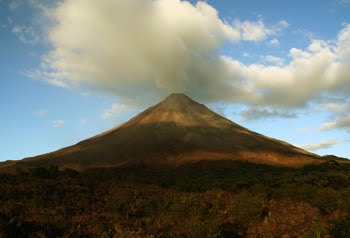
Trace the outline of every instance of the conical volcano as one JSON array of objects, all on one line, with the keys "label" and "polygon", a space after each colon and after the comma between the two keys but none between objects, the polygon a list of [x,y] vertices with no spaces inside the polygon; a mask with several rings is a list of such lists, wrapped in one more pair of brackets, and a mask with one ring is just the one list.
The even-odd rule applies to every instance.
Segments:
[{"label": "conical volcano", "polygon": [[25,159],[15,163],[15,167],[53,164],[63,167],[69,167],[82,169],[100,167],[141,166],[176,166],[203,161],[219,161],[236,160],[275,165],[296,166],[317,161],[318,156],[279,140],[273,139],[249,130],[217,114],[201,104],[193,100],[184,94],[172,94],[161,102],[149,108],[124,124],[72,146],[47,154]]}]

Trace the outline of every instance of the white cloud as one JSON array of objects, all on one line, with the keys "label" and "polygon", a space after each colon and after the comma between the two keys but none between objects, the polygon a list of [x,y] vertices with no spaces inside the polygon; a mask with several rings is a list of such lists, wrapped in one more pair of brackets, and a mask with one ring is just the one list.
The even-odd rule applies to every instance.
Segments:
[{"label": "white cloud", "polygon": [[15,34],[20,41],[25,44],[35,44],[39,42],[39,38],[38,34],[34,31],[33,27],[29,26],[23,26],[15,25],[12,29],[12,33]]},{"label": "white cloud", "polygon": [[[350,71],[348,71],[349,63],[345,60],[345,56],[339,54],[339,42],[342,35],[348,31],[343,29],[335,43],[318,40],[313,40],[306,50],[292,48],[290,51],[290,62],[282,66],[265,66],[256,64],[248,65],[244,65],[240,64],[240,76],[246,80],[244,82],[252,84],[252,90],[256,95],[262,105],[266,104],[279,107],[304,107],[310,102],[321,97],[325,94],[336,95],[344,98],[350,91]],[[346,29],[350,29],[350,25],[346,25]],[[346,43],[342,43],[342,46],[346,47]]]},{"label": "white cloud", "polygon": [[[156,91],[161,92],[167,91],[167,93],[184,88],[191,78],[198,80],[195,84],[200,83],[198,76],[202,77],[202,69],[209,65],[216,64],[217,59],[215,53],[225,39],[234,42],[240,39],[239,31],[227,23],[219,19],[217,11],[205,2],[199,2],[194,6],[186,1],[173,0],[145,1],[132,0],[128,1],[77,1],[65,0],[51,11],[49,22],[57,22],[49,31],[49,42],[55,49],[44,56],[42,67],[38,70],[27,72],[28,76],[43,79],[59,86],[68,87],[75,85],[87,84],[92,88],[111,92],[127,97],[135,93],[141,98],[143,94],[154,95]],[[75,14],[78,10],[79,14]]]},{"label": "white cloud", "polygon": [[337,48],[337,53],[339,60],[341,60],[343,62],[350,63],[350,43],[349,45],[350,39],[350,24],[347,24],[340,33],[338,37]]},{"label": "white cloud", "polygon": [[271,39],[267,44],[271,46],[279,46],[280,44],[279,40],[275,38],[273,39]]},{"label": "white cloud", "polygon": [[[272,110],[304,108],[311,102],[323,97],[325,93],[345,97],[350,94],[349,72],[350,25],[345,26],[336,39],[329,41],[313,39],[306,49],[293,48],[280,60],[269,57],[269,62],[274,61],[274,65],[266,65],[257,63],[245,64],[233,58],[219,54],[223,41],[235,42],[241,40],[261,40],[279,33],[289,25],[284,21],[266,26],[264,22],[237,21],[233,26],[220,19],[217,11],[206,2],[199,2],[194,6],[189,1],[171,0],[146,1],[130,0],[109,0],[104,1],[82,0],[65,0],[51,10],[49,22],[57,22],[49,27],[48,38],[53,50],[44,55],[41,67],[25,74],[31,77],[41,78],[55,85],[68,88],[82,87],[105,92],[117,95],[122,102],[133,100],[133,104],[146,105],[174,91],[187,93],[195,99],[204,102],[238,102],[250,106],[263,106]],[[282,64],[283,58],[288,60]],[[106,118],[110,115],[107,110]]]},{"label": "white cloud", "polygon": [[267,29],[262,21],[254,22],[248,21],[244,21],[242,22],[238,20],[236,20],[235,19],[234,24],[238,29],[240,29],[243,39],[249,41],[260,41],[264,39],[265,39],[268,34]]},{"label": "white cloud", "polygon": [[103,119],[110,119],[116,117],[116,116],[132,109],[133,107],[130,105],[128,105],[120,103],[113,103],[110,109],[104,111],[100,116]]},{"label": "white cloud", "polygon": [[54,120],[52,123],[53,127],[58,128],[58,127],[62,127],[65,123],[65,121],[61,119],[57,120]]},{"label": "white cloud", "polygon": [[321,141],[318,143],[312,144],[308,144],[302,145],[299,147],[306,149],[304,150],[316,151],[316,150],[329,148],[335,145],[342,143],[341,141],[337,140],[323,140],[325,141]]}]

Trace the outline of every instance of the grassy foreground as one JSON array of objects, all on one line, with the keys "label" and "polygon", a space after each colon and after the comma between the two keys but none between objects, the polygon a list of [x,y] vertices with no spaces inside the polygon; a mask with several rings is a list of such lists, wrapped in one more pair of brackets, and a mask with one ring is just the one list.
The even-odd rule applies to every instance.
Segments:
[{"label": "grassy foreground", "polygon": [[12,175],[0,174],[0,237],[165,237],[333,237],[350,237],[350,165],[330,161],[318,166],[308,166],[301,168],[278,168],[270,166],[236,162],[226,162],[222,164],[199,164],[173,169],[166,168],[150,169],[145,168],[97,169],[80,173],[71,170],[59,171],[56,167],[38,168]]}]

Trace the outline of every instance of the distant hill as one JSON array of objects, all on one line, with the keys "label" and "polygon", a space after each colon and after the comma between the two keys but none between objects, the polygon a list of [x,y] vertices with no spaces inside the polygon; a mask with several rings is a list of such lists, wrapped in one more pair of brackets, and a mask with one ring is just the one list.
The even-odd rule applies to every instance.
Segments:
[{"label": "distant hill", "polygon": [[334,160],[349,161],[350,163],[350,160],[348,158],[335,156],[336,155],[325,155],[321,157],[323,160]]},{"label": "distant hill", "polygon": [[127,122],[117,127],[71,146],[46,154],[24,159],[20,161],[1,164],[2,169],[22,168],[49,165],[56,165],[60,167],[81,170],[100,167],[144,167],[175,166],[202,161],[229,161],[236,160],[256,163],[283,166],[300,166],[305,164],[321,162],[320,156],[306,151],[285,142],[262,135],[247,129],[217,114],[201,104],[193,100],[184,94],[171,94],[161,102],[149,108]]}]

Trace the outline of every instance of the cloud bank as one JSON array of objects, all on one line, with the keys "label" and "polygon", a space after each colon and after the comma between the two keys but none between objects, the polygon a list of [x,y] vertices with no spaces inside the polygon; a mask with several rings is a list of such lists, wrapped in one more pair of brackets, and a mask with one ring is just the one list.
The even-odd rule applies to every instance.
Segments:
[{"label": "cloud bank", "polygon": [[247,108],[242,110],[240,114],[240,116],[244,119],[249,121],[265,119],[278,117],[281,118],[296,118],[297,116],[296,114],[286,111],[270,109],[266,108],[258,108],[252,107],[254,108]]},{"label": "cloud bank", "polygon": [[320,130],[321,131],[325,131],[338,128],[341,129],[345,129],[349,131],[350,131],[350,116],[344,116],[339,118],[334,121],[325,123],[321,125]]},{"label": "cloud bank", "polygon": [[105,0],[101,1],[85,0],[64,0],[51,9],[47,14],[51,23],[48,40],[53,49],[43,56],[42,64],[38,69],[27,72],[28,76],[43,79],[57,86],[69,88],[81,88],[106,92],[117,96],[122,100],[142,105],[147,104],[150,99],[161,98],[172,92],[184,92],[196,99],[206,103],[214,102],[241,103],[251,107],[262,106],[271,110],[259,113],[268,117],[271,112],[305,107],[311,102],[327,94],[343,97],[350,94],[350,25],[345,25],[336,38],[331,41],[313,39],[306,49],[292,48],[284,58],[269,55],[264,59],[268,64],[255,63],[247,65],[232,57],[219,53],[224,43],[228,42],[234,46],[238,41],[261,41],[266,40],[266,44],[278,45],[279,41],[274,37],[288,27],[288,23],[282,20],[271,26],[267,26],[260,20],[256,22],[235,20],[228,22],[219,18],[218,11],[204,1],[193,5],[187,1],[173,0]]}]

